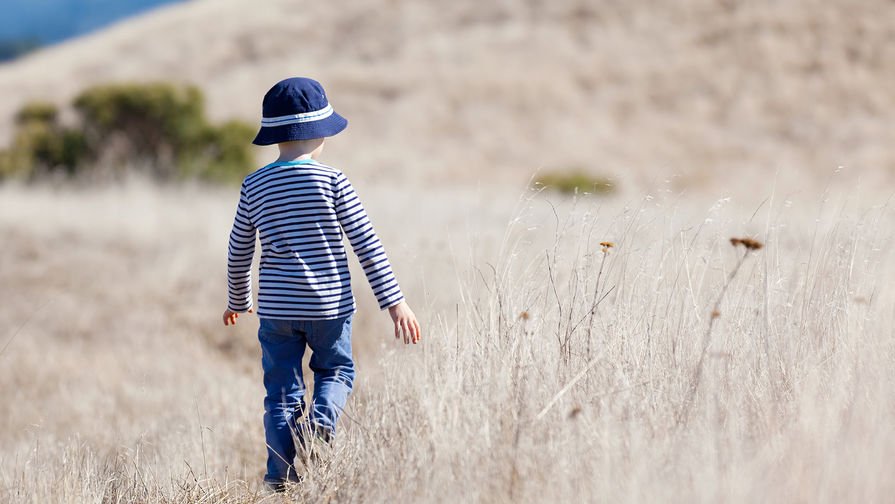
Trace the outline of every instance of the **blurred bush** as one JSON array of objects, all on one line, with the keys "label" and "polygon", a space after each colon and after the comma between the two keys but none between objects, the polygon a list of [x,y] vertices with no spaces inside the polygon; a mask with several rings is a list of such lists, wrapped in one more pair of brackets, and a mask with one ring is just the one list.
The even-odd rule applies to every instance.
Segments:
[{"label": "blurred bush", "polygon": [[62,128],[58,122],[59,111],[55,105],[43,102],[34,102],[26,105],[15,116],[17,131],[10,149],[0,152],[0,177],[16,176],[33,178],[55,170],[73,175],[79,163],[88,157],[88,146],[84,137],[79,130]]},{"label": "blurred bush", "polygon": [[58,108],[52,103],[36,101],[25,105],[15,116],[16,124],[22,125],[34,122],[47,123],[51,123],[55,122],[58,116]]},{"label": "blurred bush", "polygon": [[247,172],[247,167],[252,167],[255,161],[249,147],[256,133],[256,128],[244,122],[236,120],[231,120],[217,127],[209,128],[203,132],[204,140],[198,144],[204,146],[204,151],[195,153],[196,161],[183,163],[181,170],[182,176],[198,178],[204,180],[223,183],[240,182]]},{"label": "blurred bush", "polygon": [[121,173],[128,167],[141,170],[160,180],[196,179],[221,183],[238,182],[254,163],[250,147],[255,128],[238,121],[231,121],[218,126],[210,124],[205,115],[204,99],[200,90],[193,86],[178,86],[166,83],[104,85],[87,89],[74,99],[72,107],[77,116],[76,124],[70,127],[60,126],[58,109],[52,104],[36,102],[25,105],[16,116],[17,130],[10,149],[0,152],[0,177],[16,177],[35,179],[47,174],[63,174],[72,176],[104,168],[109,173]]},{"label": "blurred bush", "polygon": [[587,193],[594,194],[607,194],[612,193],[615,189],[615,185],[608,178],[590,175],[582,169],[578,168],[572,168],[567,170],[560,170],[549,172],[539,176],[533,180],[533,187],[536,189],[552,189],[566,195]]}]

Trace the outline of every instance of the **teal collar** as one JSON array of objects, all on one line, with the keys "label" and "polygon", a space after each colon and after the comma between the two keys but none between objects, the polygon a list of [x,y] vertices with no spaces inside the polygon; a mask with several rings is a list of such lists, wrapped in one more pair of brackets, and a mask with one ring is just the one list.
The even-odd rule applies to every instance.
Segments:
[{"label": "teal collar", "polygon": [[307,159],[300,159],[289,161],[277,161],[270,164],[269,166],[290,166],[296,165],[313,164],[317,161],[311,158]]}]

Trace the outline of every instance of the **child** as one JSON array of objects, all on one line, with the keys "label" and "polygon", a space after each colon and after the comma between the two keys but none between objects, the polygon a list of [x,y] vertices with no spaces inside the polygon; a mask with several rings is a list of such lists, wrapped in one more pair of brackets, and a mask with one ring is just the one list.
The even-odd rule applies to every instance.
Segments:
[{"label": "child", "polygon": [[[395,326],[395,337],[416,344],[421,338],[420,328],[399,287],[384,250],[350,182],[341,171],[317,162],[326,138],[346,128],[348,121],[334,112],[319,82],[305,78],[289,78],[278,83],[264,96],[261,128],[253,143],[260,145],[278,144],[280,158],[248,175],[244,180],[229,242],[228,265],[228,305],[222,317],[225,325],[235,324],[239,313],[252,312],[251,265],[254,253],[256,231],[260,235],[261,251],[257,316],[261,319],[258,335],[262,350],[263,379],[266,390],[264,423],[268,454],[266,484],[279,491],[287,481],[298,481],[292,463],[297,452],[292,439],[294,433],[301,447],[310,442],[309,435],[328,443],[336,433],[336,423],[351,391],[355,372],[351,349],[351,322],[355,307],[343,237],[344,232],[360,263],[382,310],[388,308]],[[314,390],[310,408],[306,411],[305,390],[301,364],[306,345],[311,349],[310,366],[314,373]]]}]

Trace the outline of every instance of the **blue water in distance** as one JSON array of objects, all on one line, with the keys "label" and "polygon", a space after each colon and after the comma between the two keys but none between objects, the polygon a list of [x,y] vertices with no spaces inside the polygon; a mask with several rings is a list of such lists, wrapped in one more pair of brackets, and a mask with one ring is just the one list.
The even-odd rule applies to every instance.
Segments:
[{"label": "blue water in distance", "polygon": [[5,42],[21,40],[31,41],[44,45],[55,43],[99,29],[122,19],[164,4],[180,2],[185,0],[0,0],[0,40]]}]

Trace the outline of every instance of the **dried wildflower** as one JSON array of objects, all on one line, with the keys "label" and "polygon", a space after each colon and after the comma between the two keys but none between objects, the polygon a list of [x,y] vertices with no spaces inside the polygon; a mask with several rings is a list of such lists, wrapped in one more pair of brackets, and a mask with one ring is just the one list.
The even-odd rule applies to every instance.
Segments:
[{"label": "dried wildflower", "polygon": [[751,239],[746,238],[741,240],[741,244],[746,248],[750,250],[758,250],[762,248],[763,244],[757,240]]},{"label": "dried wildflower", "polygon": [[613,242],[605,241],[601,242],[600,241],[601,250],[604,254],[608,253],[609,249],[614,247],[615,245]]},{"label": "dried wildflower", "polygon": [[519,315],[519,319],[525,321],[529,320],[531,316],[530,315],[528,311],[522,311]]},{"label": "dried wildflower", "polygon": [[756,240],[749,238],[737,238],[735,237],[730,239],[731,245],[735,247],[741,245],[748,250],[752,251],[757,250],[763,248],[763,244]]}]

